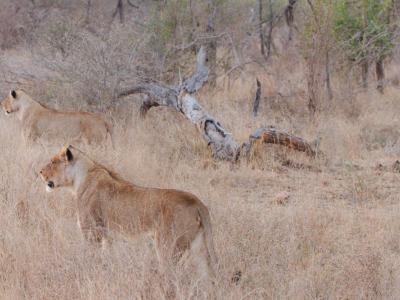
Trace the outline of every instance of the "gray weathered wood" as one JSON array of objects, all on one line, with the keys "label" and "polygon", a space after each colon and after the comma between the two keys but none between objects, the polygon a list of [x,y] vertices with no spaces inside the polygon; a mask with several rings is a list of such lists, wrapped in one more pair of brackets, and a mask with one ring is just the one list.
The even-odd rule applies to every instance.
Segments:
[{"label": "gray weathered wood", "polygon": [[198,91],[205,83],[208,79],[209,71],[207,67],[206,66],[206,52],[204,48],[204,46],[202,46],[199,51],[197,55],[197,61],[196,72],[189,78],[183,82],[182,87],[185,90],[189,93],[192,94]]},{"label": "gray weathered wood", "polygon": [[239,144],[235,141],[230,133],[212,116],[207,113],[193,96],[183,91],[178,95],[174,90],[152,84],[143,84],[122,92],[120,93],[120,97],[138,93],[144,93],[151,97],[142,103],[141,112],[143,116],[152,106],[166,106],[172,108],[178,112],[182,113],[185,117],[193,123],[200,132],[210,148],[215,159],[222,160],[236,161],[239,148]]},{"label": "gray weathered wood", "polygon": [[[183,82],[182,86],[169,86],[153,82],[143,82],[136,85],[119,93],[118,97],[122,97],[134,94],[145,94],[150,96],[143,101],[141,108],[141,114],[144,116],[149,109],[156,106],[165,106],[171,108],[185,116],[189,121],[195,125],[210,148],[213,156],[216,160],[223,160],[235,162],[242,156],[247,156],[250,152],[251,148],[256,140],[266,143],[280,144],[295,150],[304,152],[314,157],[315,152],[309,144],[304,140],[271,127],[260,129],[250,136],[249,141],[241,145],[235,140],[229,131],[222,126],[220,122],[207,112],[199,103],[193,94],[199,90],[207,80],[208,76],[208,69],[205,64],[205,53],[203,47],[199,52],[197,58],[197,68],[195,74]],[[260,99],[261,89],[260,83],[257,79],[257,91]]]},{"label": "gray weathered wood", "polygon": [[254,133],[249,136],[249,141],[242,145],[242,155],[248,155],[253,145],[256,141],[260,141],[267,144],[269,143],[282,145],[293,150],[304,152],[308,155],[312,157],[316,157],[316,152],[308,142],[302,138],[289,134],[283,131],[278,130],[273,127],[265,127],[257,129]]}]

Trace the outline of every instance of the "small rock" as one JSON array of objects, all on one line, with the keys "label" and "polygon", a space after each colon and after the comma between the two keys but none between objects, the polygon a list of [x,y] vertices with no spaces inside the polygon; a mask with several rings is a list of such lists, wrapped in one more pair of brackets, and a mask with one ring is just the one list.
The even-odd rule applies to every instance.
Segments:
[{"label": "small rock", "polygon": [[233,283],[237,285],[238,285],[240,280],[241,280],[242,275],[242,271],[239,270],[235,272],[231,280],[232,282]]},{"label": "small rock", "polygon": [[29,216],[29,207],[27,202],[23,200],[22,200],[15,204],[15,212],[18,220],[21,224],[25,224],[28,222]]},{"label": "small rock", "polygon": [[392,168],[393,172],[400,173],[400,161],[398,160],[396,160],[393,165]]},{"label": "small rock", "polygon": [[384,171],[385,169],[384,165],[382,163],[378,163],[375,168],[375,170],[380,171]]},{"label": "small rock", "polygon": [[289,192],[285,191],[279,192],[281,193],[276,194],[274,200],[276,204],[281,205],[286,205],[288,203],[290,196]]}]

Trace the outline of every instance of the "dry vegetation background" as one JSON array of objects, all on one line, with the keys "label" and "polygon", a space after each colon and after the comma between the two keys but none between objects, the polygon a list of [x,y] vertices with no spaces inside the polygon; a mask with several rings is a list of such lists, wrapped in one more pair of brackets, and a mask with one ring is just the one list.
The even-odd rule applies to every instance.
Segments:
[{"label": "dry vegetation background", "polygon": [[[167,276],[159,273],[151,239],[145,238],[131,243],[117,238],[111,248],[104,253],[90,248],[83,241],[76,224],[75,203],[65,190],[47,194],[36,173],[46,160],[59,150],[38,145],[27,147],[22,138],[18,122],[13,118],[0,117],[0,171],[0,298],[5,299],[165,299],[169,284],[176,286],[178,299],[201,298],[236,299],[398,299],[400,295],[400,169],[395,163],[400,154],[400,134],[399,57],[396,48],[386,68],[385,94],[381,94],[375,88],[372,70],[370,88],[362,89],[356,67],[349,70],[334,61],[335,72],[332,78],[334,99],[321,101],[319,111],[312,119],[307,109],[306,65],[301,52],[302,36],[297,30],[292,41],[287,41],[288,27],[283,23],[277,23],[274,33],[274,51],[267,64],[259,54],[258,33],[247,21],[257,1],[232,1],[224,6],[225,22],[216,24],[226,36],[220,43],[217,54],[219,61],[216,87],[205,86],[197,95],[198,101],[242,142],[261,125],[274,125],[312,141],[317,138],[324,156],[313,160],[278,146],[265,145],[257,148],[250,159],[237,165],[214,161],[198,132],[183,116],[167,108],[152,108],[144,120],[139,116],[140,96],[118,100],[114,98],[120,87],[129,87],[138,77],[151,76],[163,82],[176,82],[178,74],[191,74],[194,58],[193,52],[180,53],[178,62],[172,55],[161,56],[152,34],[143,24],[154,22],[155,7],[164,1],[137,1],[139,9],[125,5],[124,25],[110,19],[117,1],[93,1],[89,21],[86,14],[87,1],[16,1],[0,0],[0,85],[3,97],[12,88],[21,87],[41,102],[60,109],[86,109],[104,114],[114,123],[117,149],[82,147],[90,156],[120,172],[123,176],[139,185],[182,189],[196,194],[210,208],[219,263],[218,282],[211,290],[198,289],[197,278],[179,271]],[[263,95],[258,118],[251,114],[256,76],[261,80]],[[296,21],[299,28],[306,13],[306,5],[298,6]],[[239,269],[243,274],[238,285],[230,283],[231,275]]]}]

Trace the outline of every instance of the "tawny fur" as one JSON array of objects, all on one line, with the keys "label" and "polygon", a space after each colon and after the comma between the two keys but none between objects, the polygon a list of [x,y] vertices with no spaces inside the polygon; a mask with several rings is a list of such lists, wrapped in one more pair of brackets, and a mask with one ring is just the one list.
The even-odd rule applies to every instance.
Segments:
[{"label": "tawny fur", "polygon": [[80,143],[80,142],[100,144],[106,141],[109,136],[111,139],[111,126],[104,120],[100,117],[94,114],[85,112],[63,112],[48,108],[34,100],[22,90],[10,91],[8,96],[0,103],[6,115],[15,114],[22,124],[22,129],[25,139],[29,141],[36,141],[39,137],[44,141],[52,143],[67,143],[71,142]]},{"label": "tawny fur", "polygon": [[197,264],[203,274],[213,276],[216,262],[211,229],[210,217],[207,207],[195,196],[189,193],[177,190],[139,187],[123,179],[115,173],[93,161],[75,147],[70,146],[65,148],[57,155],[40,172],[42,178],[46,184],[46,188],[51,190],[58,187],[68,187],[76,197],[77,205],[78,223],[86,239],[95,242],[102,242],[111,230],[117,232],[128,238],[132,238],[145,233],[152,233],[155,239],[156,252],[162,264],[178,260],[187,249],[194,258],[193,261]]}]

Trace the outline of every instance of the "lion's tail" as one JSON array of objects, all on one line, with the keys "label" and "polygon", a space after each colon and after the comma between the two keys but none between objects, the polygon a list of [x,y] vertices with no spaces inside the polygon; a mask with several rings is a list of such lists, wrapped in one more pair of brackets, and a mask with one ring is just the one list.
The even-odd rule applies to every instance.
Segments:
[{"label": "lion's tail", "polygon": [[[201,205],[198,210],[199,216],[200,214],[201,224],[204,229],[205,240],[208,251],[208,253],[210,257],[212,266],[211,267],[215,275],[215,268],[217,267],[218,261],[215,250],[213,239],[211,224],[211,220],[209,212],[207,208],[203,205]],[[235,272],[230,280],[233,284],[238,284],[241,279],[242,275],[242,273],[239,269],[238,271],[235,271]]]},{"label": "lion's tail", "polygon": [[198,208],[198,212],[200,216],[201,224],[204,230],[204,235],[205,241],[210,258],[212,266],[211,267],[214,272],[218,262],[218,261],[215,250],[212,232],[211,221],[210,215],[208,210],[203,204]]}]

